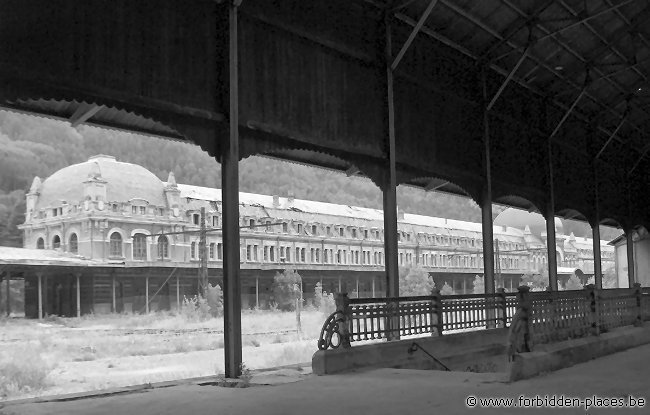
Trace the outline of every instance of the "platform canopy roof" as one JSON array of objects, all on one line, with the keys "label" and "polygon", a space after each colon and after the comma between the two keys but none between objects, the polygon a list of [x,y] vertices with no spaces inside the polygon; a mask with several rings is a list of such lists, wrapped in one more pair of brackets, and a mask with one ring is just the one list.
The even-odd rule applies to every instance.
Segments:
[{"label": "platform canopy roof", "polygon": [[[647,132],[650,127],[650,3],[644,0],[381,0],[277,1],[243,0],[240,9],[239,41],[241,157],[260,154],[366,175],[381,186],[385,175],[386,145],[386,63],[394,69],[398,183],[468,195],[479,201],[485,182],[484,109],[489,106],[488,124],[494,201],[539,211],[552,202],[556,213],[630,228],[650,223],[649,203],[650,141]],[[228,17],[226,1],[17,1],[0,1],[0,107],[66,119],[74,125],[85,123],[195,142],[219,160],[227,130],[228,98]],[[386,43],[390,43],[391,57],[385,60]]]}]

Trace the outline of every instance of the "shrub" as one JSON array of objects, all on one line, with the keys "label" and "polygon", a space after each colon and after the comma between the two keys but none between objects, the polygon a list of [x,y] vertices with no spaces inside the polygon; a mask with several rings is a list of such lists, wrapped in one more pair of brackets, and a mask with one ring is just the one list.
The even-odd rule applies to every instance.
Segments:
[{"label": "shrub", "polygon": [[476,275],[473,282],[473,293],[476,294],[484,294],[485,292],[484,278],[478,275]]},{"label": "shrub", "polygon": [[208,283],[207,292],[207,303],[210,309],[210,313],[214,318],[223,314],[223,293],[221,288],[219,284],[215,284],[215,287]]},{"label": "shrub", "polygon": [[452,288],[445,282],[443,286],[440,291],[441,293],[441,295],[453,295],[454,293]]},{"label": "shrub", "polygon": [[279,309],[287,311],[290,311],[295,309],[296,300],[301,298],[300,291],[302,284],[302,278],[294,269],[288,269],[281,273],[276,273],[272,286],[273,294],[273,298]]},{"label": "shrub", "polygon": [[6,356],[0,357],[0,397],[6,397],[40,390],[48,386],[47,377],[53,367],[47,364],[38,353],[27,353],[27,357],[23,351],[20,356]]},{"label": "shrub", "polygon": [[210,312],[210,307],[207,300],[199,296],[196,295],[191,297],[184,296],[183,303],[181,307],[181,314],[186,320],[191,321],[203,321],[208,319],[212,316]]},{"label": "shrub", "polygon": [[314,298],[313,303],[316,310],[326,314],[330,314],[335,311],[336,307],[334,297],[332,293],[328,293],[322,289],[320,282],[318,282],[315,287],[314,292]]}]

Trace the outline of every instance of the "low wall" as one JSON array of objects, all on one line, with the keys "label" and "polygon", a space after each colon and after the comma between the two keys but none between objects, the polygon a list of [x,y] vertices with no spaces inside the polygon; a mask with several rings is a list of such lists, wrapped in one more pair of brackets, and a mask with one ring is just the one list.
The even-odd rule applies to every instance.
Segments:
[{"label": "low wall", "polygon": [[445,369],[420,349],[410,354],[409,349],[414,342],[431,354],[452,370],[464,370],[477,364],[489,361],[501,371],[505,371],[506,355],[506,346],[508,334],[508,329],[491,329],[439,336],[413,338],[396,341],[356,345],[349,348],[341,348],[330,350],[319,350],[312,356],[312,365],[313,373],[320,375],[344,372],[357,369],[378,368],[402,368],[443,370]]},{"label": "low wall", "polygon": [[556,343],[534,346],[535,352],[522,353],[514,355],[513,360],[510,364],[509,371],[510,382],[532,377],[542,373],[557,370],[603,356],[645,344],[650,343],[650,322],[641,327],[628,326],[615,329],[597,336],[575,339]]}]

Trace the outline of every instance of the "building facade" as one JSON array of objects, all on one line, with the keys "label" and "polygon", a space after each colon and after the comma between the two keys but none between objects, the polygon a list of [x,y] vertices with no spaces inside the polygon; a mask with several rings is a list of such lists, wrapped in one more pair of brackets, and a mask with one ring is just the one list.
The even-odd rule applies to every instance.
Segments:
[{"label": "building facade", "polygon": [[[43,181],[36,176],[27,197],[26,221],[22,226],[25,248],[58,250],[102,263],[105,268],[93,268],[81,280],[83,312],[135,311],[178,306],[181,296],[196,294],[200,256],[200,233],[202,218],[207,232],[205,249],[210,277],[216,283],[221,276],[222,246],[221,190],[176,183],[173,171],[165,183],[142,166],[117,161],[113,156],[98,155],[84,162],[61,169]],[[244,305],[263,306],[270,301],[270,287],[275,273],[289,267],[297,269],[303,277],[305,294],[313,293],[313,286],[320,281],[326,291],[354,291],[364,296],[380,296],[384,291],[383,214],[381,210],[267,195],[240,193],[241,262]],[[457,293],[472,293],[475,276],[482,275],[483,260],[481,224],[398,212],[399,264],[405,267],[418,266],[430,273],[440,288],[445,282]],[[498,269],[505,289],[514,290],[523,274],[540,271],[547,263],[545,233],[535,233],[527,224],[523,229],[501,224],[509,220],[507,213],[495,221],[494,233]],[[556,223],[559,267],[593,273],[592,240],[563,234],[560,223]],[[602,242],[603,270],[613,259],[613,248]],[[74,280],[62,288],[54,277],[46,288],[52,291],[72,289]]]}]

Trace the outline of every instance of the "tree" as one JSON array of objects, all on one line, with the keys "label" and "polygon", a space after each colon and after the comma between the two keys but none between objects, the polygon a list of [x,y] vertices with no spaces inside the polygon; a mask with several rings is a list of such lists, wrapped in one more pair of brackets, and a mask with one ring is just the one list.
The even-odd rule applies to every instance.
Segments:
[{"label": "tree", "polygon": [[335,303],[334,297],[332,293],[328,293],[322,289],[321,283],[319,281],[314,288],[314,298],[313,303],[315,308],[319,311],[328,314],[334,312],[336,308]]},{"label": "tree", "polygon": [[547,289],[548,283],[547,271],[542,269],[541,273],[533,274],[524,274],[521,279],[523,285],[527,285],[531,287],[531,291],[543,291]]},{"label": "tree", "polygon": [[573,273],[567,281],[564,288],[566,290],[578,290],[583,289],[583,286],[579,278],[574,274]]},{"label": "tree", "polygon": [[476,275],[474,280],[473,283],[474,286],[473,291],[474,294],[484,294],[485,292],[484,278],[480,275]]},{"label": "tree", "polygon": [[296,305],[296,300],[301,299],[302,280],[301,276],[293,269],[286,269],[283,273],[278,272],[274,277],[274,281],[272,285],[273,298],[280,310],[294,310]]},{"label": "tree", "polygon": [[210,308],[210,312],[213,317],[219,316],[223,314],[223,295],[222,290],[219,284],[212,285],[208,283],[207,290],[207,302]]},{"label": "tree", "polygon": [[424,269],[417,267],[405,268],[407,267],[400,267],[399,272],[399,284],[400,296],[421,296],[430,295],[435,285],[432,277]]}]

